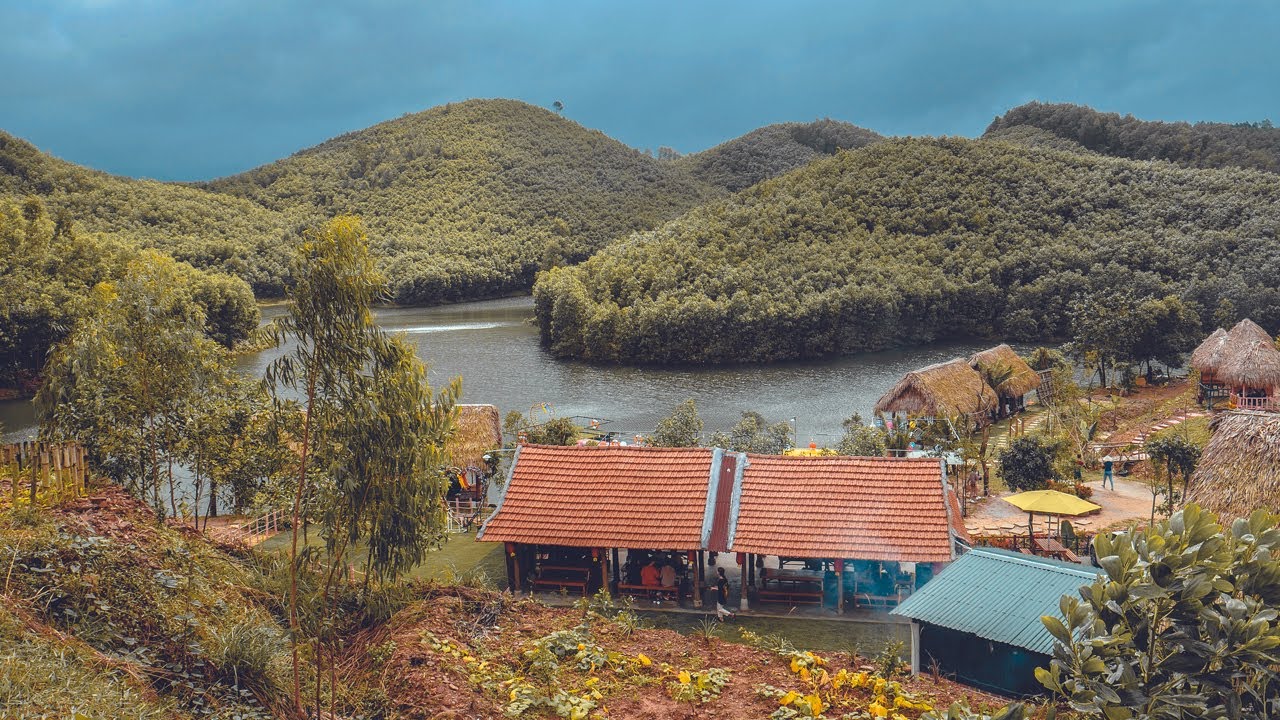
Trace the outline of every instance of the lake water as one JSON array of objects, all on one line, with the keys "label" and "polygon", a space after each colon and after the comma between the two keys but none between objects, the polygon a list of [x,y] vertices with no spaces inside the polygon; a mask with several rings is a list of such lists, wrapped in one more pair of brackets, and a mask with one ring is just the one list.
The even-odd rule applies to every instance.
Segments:
[{"label": "lake water", "polygon": [[[386,330],[404,333],[430,367],[430,379],[436,386],[455,376],[463,376],[463,402],[496,404],[504,415],[513,409],[525,413],[545,403],[555,416],[582,416],[610,421],[601,427],[628,436],[649,431],[687,397],[695,400],[708,431],[731,426],[744,410],[757,410],[774,423],[794,418],[799,444],[833,445],[841,436],[841,421],[856,411],[869,419],[872,406],[906,371],[987,348],[991,343],[942,344],[818,361],[712,368],[641,368],[600,366],[557,360],[540,346],[529,297],[439,307],[378,310],[375,317]],[[7,440],[34,436],[33,416],[29,402],[0,402],[0,418]],[[242,371],[257,376],[282,349],[242,357],[238,364]],[[284,311],[278,306],[263,310],[268,318]]]}]

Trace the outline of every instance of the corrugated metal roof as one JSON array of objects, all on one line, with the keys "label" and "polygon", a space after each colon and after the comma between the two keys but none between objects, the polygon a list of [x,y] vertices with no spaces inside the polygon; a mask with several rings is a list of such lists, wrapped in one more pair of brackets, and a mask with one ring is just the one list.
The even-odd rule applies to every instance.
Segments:
[{"label": "corrugated metal roof", "polygon": [[1054,641],[1039,618],[1045,615],[1060,616],[1059,602],[1062,595],[1075,595],[1080,586],[1091,584],[1101,571],[1091,567],[988,548],[977,548],[963,555],[895,609],[894,614],[1045,654],[1052,654]]}]

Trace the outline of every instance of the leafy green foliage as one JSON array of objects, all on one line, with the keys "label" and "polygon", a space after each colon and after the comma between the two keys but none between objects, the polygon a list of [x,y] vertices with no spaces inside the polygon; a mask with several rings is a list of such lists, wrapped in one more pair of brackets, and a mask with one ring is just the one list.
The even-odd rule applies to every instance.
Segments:
[{"label": "leafy green foliage", "polygon": [[[81,232],[67,210],[50,217],[43,202],[31,196],[20,203],[0,196],[0,383],[23,383],[32,381],[42,368],[52,347],[61,342],[89,309],[90,290],[101,282],[120,281],[131,267],[162,255],[142,252],[125,239]],[[169,262],[179,287],[174,288],[202,311],[204,333],[227,348],[246,338],[258,323],[259,314],[249,287],[238,279]]]},{"label": "leafy green foliage", "polygon": [[1044,489],[1049,481],[1055,477],[1055,459],[1060,449],[1057,443],[1034,435],[1015,438],[1007,449],[999,453],[999,475],[1010,489],[1019,491]]},{"label": "leafy green foliage", "polygon": [[1150,461],[1158,479],[1162,477],[1168,482],[1167,495],[1172,499],[1174,478],[1181,475],[1183,483],[1183,495],[1202,453],[1202,449],[1181,435],[1174,433],[1168,433],[1150,438],[1145,445]]},{"label": "leafy green foliage", "polygon": [[167,514],[160,490],[167,475],[170,514],[178,514],[174,496],[173,461],[180,457],[194,427],[189,421],[202,407],[206,389],[229,386],[231,369],[226,350],[205,335],[205,311],[189,294],[182,265],[156,251],[145,250],[127,264],[120,281],[98,283],[86,300],[83,315],[66,341],[60,344],[45,368],[46,382],[36,397],[42,435],[59,440],[78,440],[88,448],[95,465],[139,498],[150,501],[159,516]]},{"label": "leafy green foliage", "polygon": [[704,424],[698,413],[695,401],[691,397],[675,407],[671,415],[658,421],[655,432],[648,438],[649,444],[659,447],[697,447],[701,445]]},{"label": "leafy green foliage", "polygon": [[737,452],[745,452],[776,455],[793,446],[792,439],[792,426],[786,422],[781,422],[770,425],[763,415],[755,411],[744,411],[740,421],[727,431],[717,430],[710,439],[709,445]]},{"label": "leafy green foliage", "polygon": [[1037,678],[1050,690],[1063,696],[1076,711],[1095,717],[1147,720],[1182,718],[1267,718],[1280,695],[1273,669],[1280,661],[1280,628],[1276,622],[1276,607],[1280,599],[1280,536],[1275,517],[1262,509],[1224,529],[1210,513],[1190,504],[1169,518],[1145,529],[1095,538],[1095,549],[1106,576],[1080,590],[1080,598],[1064,596],[1060,606],[1065,623],[1046,615],[1043,622],[1058,642],[1050,668],[1037,670]]},{"label": "leafy green foliage", "polygon": [[[1205,325],[1227,299],[1236,313],[1252,317],[1266,327],[1280,326],[1280,291],[1271,279],[1280,268],[1273,240],[1280,222],[1280,179],[1273,174],[1236,169],[1195,170],[980,140],[896,138],[842,153],[696,209],[657,230],[636,235],[574,268],[554,268],[541,277],[533,292],[542,339],[554,354],[601,361],[688,362],[768,361],[849,353],[950,338],[1001,334],[1020,340],[1069,337],[1081,302],[1123,286],[1130,304],[1163,303],[1172,295]],[[1180,319],[1171,351],[1185,350],[1184,309],[1166,307],[1165,316]],[[1173,354],[1148,347],[1134,361]]]},{"label": "leafy green foliage", "polygon": [[885,454],[887,447],[887,434],[884,430],[865,424],[862,417],[856,413],[842,422],[844,433],[836,448],[837,452],[842,455],[856,456],[879,457]]},{"label": "leafy green foliage", "polygon": [[1103,154],[1139,160],[1165,160],[1187,166],[1205,168],[1242,167],[1280,173],[1280,130],[1273,127],[1270,122],[1228,124],[1144,121],[1114,113],[1102,113],[1086,106],[1032,102],[1013,109],[994,120],[987,130],[986,137],[1017,128],[1039,129],[1064,140]]}]

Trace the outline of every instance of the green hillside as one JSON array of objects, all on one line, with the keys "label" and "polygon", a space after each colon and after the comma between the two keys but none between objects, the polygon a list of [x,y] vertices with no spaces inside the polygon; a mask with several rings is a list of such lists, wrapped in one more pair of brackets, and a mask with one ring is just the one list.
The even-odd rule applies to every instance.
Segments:
[{"label": "green hillside", "polygon": [[581,261],[616,237],[658,225],[707,200],[723,195],[724,191],[692,177],[683,166],[653,158],[544,109],[510,100],[476,100],[438,107],[342,136],[250,172],[206,183],[206,188],[249,199],[268,209],[312,216],[353,213],[363,217],[390,276],[396,302],[421,304],[487,297],[530,288],[538,268]]},{"label": "green hillside", "polygon": [[1273,128],[1270,122],[1232,124],[1143,121],[1131,116],[1100,112],[1086,106],[1032,102],[1018,107],[995,119],[987,130],[986,138],[1011,128],[1034,127],[1079,144],[1089,150],[1112,156],[1141,160],[1165,160],[1189,167],[1209,168],[1240,167],[1280,173],[1280,129]]},{"label": "green hillside", "polygon": [[246,279],[260,297],[281,295],[287,254],[288,223],[284,216],[245,200],[176,184],[114,176],[51,157],[24,141],[0,131],[0,196],[18,200],[28,196],[39,197],[52,217],[73,218],[85,232],[114,234],[130,244],[157,248],[201,268],[216,269]]},{"label": "green hillside", "polygon": [[702,152],[680,158],[675,162],[688,168],[694,176],[710,184],[736,192],[759,182],[785,173],[840,150],[861,147],[883,139],[879,134],[848,123],[825,119],[809,123],[785,123],[766,126]]},{"label": "green hillside", "polygon": [[552,271],[535,286],[535,304],[544,340],[556,355],[598,360],[660,363],[762,361],[834,355],[947,338],[997,335],[1011,339],[1064,338],[1084,300],[1106,296],[1126,302],[1175,294],[1188,302],[1207,324],[1217,314],[1250,316],[1269,328],[1280,326],[1280,292],[1275,282],[1280,263],[1275,236],[1280,222],[1280,176],[1242,169],[1197,170],[983,140],[896,138],[837,155],[701,208],[653,232],[638,235],[579,266]]}]

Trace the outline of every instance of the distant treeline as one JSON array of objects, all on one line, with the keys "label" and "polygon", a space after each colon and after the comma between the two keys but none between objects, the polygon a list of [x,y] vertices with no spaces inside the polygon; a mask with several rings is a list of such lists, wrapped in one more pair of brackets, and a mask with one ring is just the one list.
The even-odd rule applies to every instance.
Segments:
[{"label": "distant treeline", "polygon": [[1205,324],[1247,314],[1271,329],[1280,326],[1280,244],[1280,176],[1242,169],[1197,170],[982,140],[897,138],[840,154],[695,210],[655,231],[639,234],[576,267],[555,269],[541,278],[533,293],[542,336],[555,355],[610,362],[707,363],[819,357],[957,337],[999,336],[1017,340],[1070,337],[1074,319],[1088,307],[1117,307],[1172,295],[1188,305]]},{"label": "distant treeline", "polygon": [[1034,102],[1013,109],[995,120],[987,130],[988,137],[1012,128],[1032,127],[1038,128],[1102,154],[1139,160],[1165,160],[1189,167],[1208,168],[1241,167],[1280,173],[1280,131],[1268,121],[1234,124],[1202,122],[1198,123],[1145,121],[1115,113],[1103,113],[1086,106],[1067,104],[1046,104]]}]

